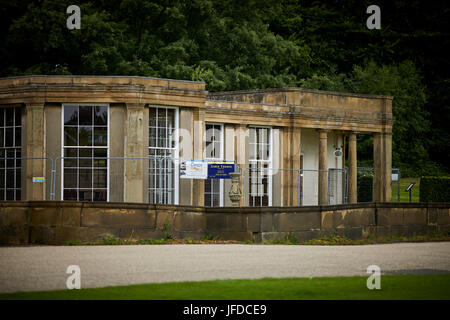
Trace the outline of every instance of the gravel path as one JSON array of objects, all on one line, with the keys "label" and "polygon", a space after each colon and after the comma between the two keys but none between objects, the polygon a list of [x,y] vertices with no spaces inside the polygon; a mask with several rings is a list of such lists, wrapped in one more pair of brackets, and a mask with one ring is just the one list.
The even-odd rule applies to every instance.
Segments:
[{"label": "gravel path", "polygon": [[429,273],[450,273],[450,242],[435,242],[433,243],[411,243],[353,246],[305,246],[283,245],[150,245],[124,246],[43,246],[19,247],[0,247],[0,292],[66,289],[66,270],[69,265],[78,265],[81,270],[81,288],[146,283],[226,279],[275,277],[344,276],[360,275],[367,276],[366,270],[368,266],[374,264],[380,266],[382,274]]}]

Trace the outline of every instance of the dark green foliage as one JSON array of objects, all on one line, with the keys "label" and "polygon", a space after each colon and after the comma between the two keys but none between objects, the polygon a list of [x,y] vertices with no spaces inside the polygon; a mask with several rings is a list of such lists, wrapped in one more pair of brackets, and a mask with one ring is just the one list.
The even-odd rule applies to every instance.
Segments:
[{"label": "dark green foliage", "polygon": [[[406,162],[418,170],[424,169],[425,163],[429,161],[424,136],[430,129],[430,124],[427,118],[429,115],[424,108],[426,101],[425,89],[421,81],[421,77],[414,64],[410,61],[405,61],[397,65],[386,65],[380,66],[371,61],[365,68],[355,67],[348,82],[349,91],[363,93],[386,95],[394,97],[392,110],[394,119],[393,134],[393,166],[396,167]],[[368,154],[360,156],[365,157],[372,158],[372,150],[367,147]],[[372,145],[372,136],[365,136],[369,140],[369,144]],[[364,140],[358,144],[364,147]]]},{"label": "dark green foliage", "polygon": [[[367,30],[366,25],[366,9],[372,2],[356,0],[339,1],[291,0],[195,0],[191,1],[173,0],[81,0],[76,3],[81,9],[81,30],[69,31],[66,27],[66,8],[73,3],[68,0],[24,0],[20,1],[0,0],[0,77],[32,74],[133,75],[205,81],[208,91],[214,91],[297,86],[315,89],[387,95],[394,95],[393,112],[395,121],[393,131],[393,167],[401,168],[403,176],[442,175],[450,169],[450,133],[446,126],[450,121],[450,94],[448,89],[450,69],[449,51],[444,48],[450,47],[450,11],[446,2],[404,1],[377,1],[382,11],[382,30]],[[372,158],[371,137],[367,136],[358,140],[358,159],[364,161]]]},{"label": "dark green foliage", "polygon": [[358,174],[357,181],[357,198],[358,202],[372,202],[373,196],[373,176],[371,175],[362,175]]},{"label": "dark green foliage", "polygon": [[420,202],[450,202],[450,177],[434,177],[428,176],[426,177],[421,177],[420,182]]}]

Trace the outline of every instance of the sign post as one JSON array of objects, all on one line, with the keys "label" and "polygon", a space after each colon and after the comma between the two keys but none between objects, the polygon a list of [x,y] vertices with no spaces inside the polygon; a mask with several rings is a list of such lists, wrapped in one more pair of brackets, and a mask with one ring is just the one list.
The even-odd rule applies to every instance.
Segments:
[{"label": "sign post", "polygon": [[208,179],[230,179],[232,178],[230,174],[235,171],[235,166],[234,162],[208,162]]},{"label": "sign post", "polygon": [[180,165],[180,176],[181,178],[190,179],[206,179],[208,175],[208,162],[205,160],[183,160]]},{"label": "sign post", "polygon": [[415,182],[412,182],[405,190],[405,191],[409,191],[409,202],[411,202],[411,190],[415,184]]}]

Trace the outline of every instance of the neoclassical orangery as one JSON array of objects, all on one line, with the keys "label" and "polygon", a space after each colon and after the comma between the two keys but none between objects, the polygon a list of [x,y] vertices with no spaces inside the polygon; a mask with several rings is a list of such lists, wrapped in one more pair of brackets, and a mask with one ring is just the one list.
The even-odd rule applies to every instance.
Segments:
[{"label": "neoclassical orangery", "polygon": [[0,199],[5,200],[54,200],[128,202],[207,206],[231,206],[228,195],[230,179],[184,179],[180,172],[180,161],[186,159],[236,163],[241,174],[242,194],[241,206],[283,206],[318,205],[357,202],[357,134],[373,134],[374,186],[374,201],[391,201],[392,97],[330,92],[292,88],[221,92],[207,92],[203,82],[139,77],[113,76],[24,76],[0,79]]}]

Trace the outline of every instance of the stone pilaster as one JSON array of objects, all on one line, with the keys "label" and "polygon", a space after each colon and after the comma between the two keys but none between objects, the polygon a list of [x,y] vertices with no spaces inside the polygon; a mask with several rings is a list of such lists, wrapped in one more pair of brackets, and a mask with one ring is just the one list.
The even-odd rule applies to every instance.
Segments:
[{"label": "stone pilaster", "polygon": [[282,152],[283,156],[283,168],[291,169],[281,172],[283,176],[283,205],[290,206],[298,205],[298,172],[293,171],[292,169],[299,170],[300,168],[300,158],[301,128],[287,127],[283,129],[283,148]]},{"label": "stone pilaster", "polygon": [[374,201],[385,202],[391,201],[392,197],[391,191],[392,157],[392,133],[374,133],[373,137],[374,165]]},{"label": "stone pilaster", "polygon": [[[43,102],[38,104],[26,104],[26,157],[29,158],[40,158],[45,157],[45,125],[44,106]],[[47,164],[45,159],[27,159],[29,160],[24,160],[22,165],[26,167],[26,200],[46,200],[46,189],[46,185],[50,185],[50,174],[46,175],[46,170]],[[37,182],[33,183],[33,177],[45,177],[45,182]]]},{"label": "stone pilaster", "polygon": [[348,158],[349,162],[348,181],[348,203],[357,203],[357,150],[356,133],[352,131],[349,135]]},{"label": "stone pilaster", "polygon": [[[205,109],[201,108],[195,108],[193,112],[193,149],[194,160],[199,160],[204,159],[204,128],[205,126],[204,121],[205,113]],[[197,206],[204,206],[204,179],[193,179],[193,201],[192,205]]]},{"label": "stone pilaster", "polygon": [[[144,157],[144,132],[148,132],[144,128],[144,104],[131,104],[126,104],[126,126],[124,151],[126,157]],[[143,173],[144,167],[144,160],[138,159],[125,159],[125,202],[143,202],[144,197],[144,177]]]}]

